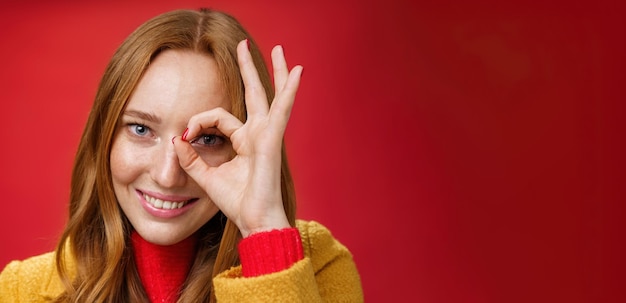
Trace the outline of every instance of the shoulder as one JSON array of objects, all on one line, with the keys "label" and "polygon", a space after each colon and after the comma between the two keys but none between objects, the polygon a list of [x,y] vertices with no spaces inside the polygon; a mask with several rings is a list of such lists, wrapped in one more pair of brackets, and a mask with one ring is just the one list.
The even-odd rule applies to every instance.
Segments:
[{"label": "shoulder", "polygon": [[44,254],[32,257],[19,261],[13,261],[7,265],[1,274],[2,279],[17,280],[21,282],[32,282],[27,284],[33,285],[33,282],[37,282],[41,280],[45,280],[44,277],[48,277],[56,271],[55,266],[55,256],[53,252],[49,252]]},{"label": "shoulder", "polygon": [[13,261],[6,266],[0,274],[0,298],[6,299],[11,298],[18,302],[22,299],[27,299],[32,302],[39,302],[37,298],[45,299],[51,296],[49,291],[51,287],[57,286],[58,280],[56,273],[55,256],[54,252],[50,252],[20,261]]}]

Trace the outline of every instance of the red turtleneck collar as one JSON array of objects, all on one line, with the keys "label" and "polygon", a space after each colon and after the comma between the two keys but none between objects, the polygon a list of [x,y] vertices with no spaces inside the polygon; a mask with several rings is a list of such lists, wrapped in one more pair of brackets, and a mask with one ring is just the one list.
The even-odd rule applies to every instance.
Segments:
[{"label": "red turtleneck collar", "polygon": [[162,246],[150,243],[144,240],[135,230],[131,236],[135,259],[138,272],[143,286],[149,298],[151,303],[165,303],[176,302],[183,284],[186,279],[195,256],[198,239],[195,234],[180,242],[169,246]]}]

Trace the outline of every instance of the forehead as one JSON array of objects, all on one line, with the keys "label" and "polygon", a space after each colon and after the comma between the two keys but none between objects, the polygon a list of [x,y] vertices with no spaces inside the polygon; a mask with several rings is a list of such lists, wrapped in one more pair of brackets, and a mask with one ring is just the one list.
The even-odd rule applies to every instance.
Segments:
[{"label": "forehead", "polygon": [[152,61],[133,92],[127,106],[127,110],[150,111],[164,118],[172,118],[189,119],[192,115],[218,107],[222,107],[230,111],[230,104],[226,98],[216,62],[210,55],[188,50],[165,50]]}]

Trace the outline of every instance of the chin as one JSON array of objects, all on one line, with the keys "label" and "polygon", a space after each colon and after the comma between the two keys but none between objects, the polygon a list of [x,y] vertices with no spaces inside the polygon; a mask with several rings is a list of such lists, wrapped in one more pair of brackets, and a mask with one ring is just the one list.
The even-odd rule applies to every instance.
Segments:
[{"label": "chin", "polygon": [[176,244],[189,237],[194,232],[186,233],[181,232],[179,233],[165,233],[157,231],[149,230],[136,229],[140,236],[145,240],[150,243],[157,245],[163,246],[167,246]]}]

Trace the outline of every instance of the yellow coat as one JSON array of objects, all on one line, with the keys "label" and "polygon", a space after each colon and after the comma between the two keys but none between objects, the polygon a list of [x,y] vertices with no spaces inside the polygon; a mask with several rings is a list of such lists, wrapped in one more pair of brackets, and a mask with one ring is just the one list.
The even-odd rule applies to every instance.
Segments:
[{"label": "yellow coat", "polygon": [[[213,281],[218,302],[363,302],[363,295],[359,276],[350,252],[332,236],[328,229],[316,222],[297,221],[297,227],[301,234],[305,258],[284,271],[251,278],[242,278],[241,267],[234,267],[218,275]],[[54,253],[51,252],[22,261],[12,261],[0,274],[0,303],[34,302],[46,302],[62,293],[63,287],[56,272]]]}]

